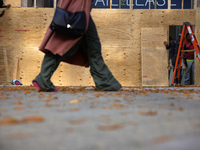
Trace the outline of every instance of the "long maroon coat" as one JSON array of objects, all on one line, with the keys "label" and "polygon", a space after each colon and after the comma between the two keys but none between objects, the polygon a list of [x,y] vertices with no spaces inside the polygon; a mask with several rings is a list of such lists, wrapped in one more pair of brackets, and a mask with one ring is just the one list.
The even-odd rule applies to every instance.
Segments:
[{"label": "long maroon coat", "polygon": [[[57,54],[61,56],[62,56],[72,48],[72,46],[76,44],[82,37],[76,38],[72,38],[67,36],[63,34],[58,33],[53,31],[49,28],[48,28],[45,35],[43,40],[39,48],[42,51],[46,53],[46,52],[50,51],[54,54],[56,55]],[[86,15],[86,32],[88,27],[89,22],[92,0],[60,0],[57,6],[63,9],[73,12],[81,11],[82,6],[84,3],[83,11],[85,11]],[[88,61],[87,57],[82,50],[81,47],[79,47],[75,54],[71,57],[63,61],[65,62],[77,65],[86,66],[88,66]],[[61,7],[60,5],[61,1],[62,1]]]}]

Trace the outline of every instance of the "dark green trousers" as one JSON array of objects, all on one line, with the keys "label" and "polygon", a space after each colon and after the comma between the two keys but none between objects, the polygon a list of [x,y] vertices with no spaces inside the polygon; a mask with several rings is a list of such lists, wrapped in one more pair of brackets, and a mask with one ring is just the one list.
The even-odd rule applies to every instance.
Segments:
[{"label": "dark green trousers", "polygon": [[88,56],[90,69],[90,72],[93,78],[97,90],[110,91],[117,91],[121,88],[121,84],[116,80],[104,62],[101,52],[101,44],[98,35],[96,27],[91,17],[90,18],[89,24],[87,32],[83,38],[78,42],[64,55],[63,56],[55,55],[50,52],[46,53],[43,60],[40,74],[32,81],[36,81],[39,84],[41,88],[48,91],[52,91],[56,88],[50,80],[52,75],[59,65],[61,61],[67,58],[72,56],[76,51],[80,44],[81,44],[86,47],[86,52]]}]

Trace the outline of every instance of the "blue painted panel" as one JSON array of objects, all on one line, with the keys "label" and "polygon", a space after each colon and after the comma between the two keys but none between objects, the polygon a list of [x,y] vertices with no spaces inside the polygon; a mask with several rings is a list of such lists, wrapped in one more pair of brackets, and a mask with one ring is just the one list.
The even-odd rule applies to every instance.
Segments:
[{"label": "blue painted panel", "polygon": [[93,8],[102,8],[109,9],[110,7],[110,0],[93,0]]},{"label": "blue painted panel", "polygon": [[191,0],[184,0],[184,4],[183,9],[191,9]]},{"label": "blue painted panel", "polygon": [[[168,0],[157,0],[157,9],[168,9]],[[155,0],[151,0],[151,9],[154,9],[154,4]]]},{"label": "blue painted panel", "polygon": [[149,0],[133,0],[133,9],[149,9]]},{"label": "blue painted panel", "polygon": [[171,0],[171,9],[182,9],[182,0]]},{"label": "blue painted panel", "polygon": [[119,0],[112,0],[111,3],[112,1],[111,6],[111,8],[114,9],[119,9]]},{"label": "blue painted panel", "polygon": [[[124,9],[129,9],[130,3],[129,1],[131,0],[121,0],[121,8]],[[119,6],[120,2],[119,4],[120,0],[112,0],[111,7],[113,9],[119,9]]]},{"label": "blue painted panel", "polygon": [[121,0],[121,8],[124,9],[129,9],[130,7],[130,0]]}]

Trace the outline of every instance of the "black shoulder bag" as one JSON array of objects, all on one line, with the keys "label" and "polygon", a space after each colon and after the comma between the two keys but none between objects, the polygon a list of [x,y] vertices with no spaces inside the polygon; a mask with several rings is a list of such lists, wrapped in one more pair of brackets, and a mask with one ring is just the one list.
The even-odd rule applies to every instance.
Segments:
[{"label": "black shoulder bag", "polygon": [[[85,0],[83,0],[83,2],[82,6],[81,11],[77,12],[70,12],[66,10],[62,9],[59,7],[56,8],[54,16],[52,21],[50,25],[50,27],[53,31],[62,33],[72,37],[79,37],[83,35],[85,31],[86,27],[86,15],[84,11],[83,10]],[[63,0],[61,0],[60,5],[61,7]]]}]

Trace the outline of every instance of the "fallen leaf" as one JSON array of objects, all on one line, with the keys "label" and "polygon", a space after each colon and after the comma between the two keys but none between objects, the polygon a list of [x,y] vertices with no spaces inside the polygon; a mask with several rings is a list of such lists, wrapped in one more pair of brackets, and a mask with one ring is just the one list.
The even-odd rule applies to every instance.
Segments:
[{"label": "fallen leaf", "polygon": [[68,127],[67,130],[68,133],[72,133],[74,129],[72,127]]},{"label": "fallen leaf", "polygon": [[198,123],[196,124],[195,125],[196,128],[200,128],[200,123]]},{"label": "fallen leaf", "polygon": [[58,106],[60,105],[58,104],[51,104],[47,102],[46,105],[47,107]]},{"label": "fallen leaf", "polygon": [[140,114],[146,116],[153,116],[157,115],[157,111],[155,111],[149,110],[148,112],[140,111]]},{"label": "fallen leaf", "polygon": [[72,112],[80,111],[79,110],[79,108],[74,108],[69,110]]},{"label": "fallen leaf", "polygon": [[45,99],[44,102],[50,102],[50,99]]},{"label": "fallen leaf", "polygon": [[113,109],[109,106],[104,106],[101,108],[106,109]]},{"label": "fallen leaf", "polygon": [[94,96],[98,97],[102,95],[100,94],[94,94]]},{"label": "fallen leaf", "polygon": [[37,115],[33,116],[29,116],[22,119],[22,122],[26,123],[39,122],[43,122],[45,120],[43,116]]},{"label": "fallen leaf", "polygon": [[85,90],[87,88],[85,87],[81,87],[77,90]]},{"label": "fallen leaf", "polygon": [[0,125],[7,125],[18,124],[19,122],[19,120],[15,118],[9,117],[7,117],[0,120]]},{"label": "fallen leaf", "polygon": [[148,96],[148,94],[143,93],[141,94],[139,95],[141,96]]},{"label": "fallen leaf", "polygon": [[78,125],[83,123],[87,121],[87,119],[85,118],[81,118],[83,119],[74,120],[70,120],[69,123],[73,125]]},{"label": "fallen leaf", "polygon": [[0,99],[10,99],[10,97],[0,97]]},{"label": "fallen leaf", "polygon": [[175,97],[165,97],[168,99],[175,99]]},{"label": "fallen leaf", "polygon": [[121,109],[123,106],[123,104],[115,103],[111,105],[116,109]]},{"label": "fallen leaf", "polygon": [[15,110],[24,110],[26,108],[22,107],[15,107]]},{"label": "fallen leaf", "polygon": [[39,97],[42,98],[44,97],[44,94],[40,94]]},{"label": "fallen leaf", "polygon": [[117,130],[121,128],[123,128],[123,124],[116,124],[112,125],[99,125],[98,128],[99,130],[104,131],[108,131]]},{"label": "fallen leaf", "polygon": [[172,136],[166,135],[168,136],[162,136],[153,138],[153,143],[156,144],[163,143],[164,142],[168,142],[172,140]]},{"label": "fallen leaf", "polygon": [[91,106],[89,107],[91,108],[97,108],[97,105],[93,105]]},{"label": "fallen leaf", "polygon": [[183,108],[182,107],[178,107],[178,110],[183,111]]},{"label": "fallen leaf", "polygon": [[173,107],[174,105],[174,103],[169,104]]},{"label": "fallen leaf", "polygon": [[169,116],[171,117],[173,114],[172,112],[169,112],[168,115]]},{"label": "fallen leaf", "polygon": [[26,94],[24,95],[32,93],[28,91],[27,91],[23,93]]},{"label": "fallen leaf", "polygon": [[175,110],[183,111],[184,109],[182,107],[179,107],[175,108]]},{"label": "fallen leaf", "polygon": [[82,100],[74,99],[69,101],[70,104],[75,103],[80,103],[81,101]]},{"label": "fallen leaf", "polygon": [[191,96],[187,93],[183,93],[183,96],[187,97]]},{"label": "fallen leaf", "polygon": [[56,97],[52,98],[54,99],[58,99],[57,95]]},{"label": "fallen leaf", "polygon": [[13,105],[20,105],[24,104],[20,101],[16,102],[13,102]]},{"label": "fallen leaf", "polygon": [[50,97],[54,96],[50,94],[45,97]]},{"label": "fallen leaf", "polygon": [[130,125],[134,126],[138,126],[139,124],[138,123],[134,121],[130,121],[129,124]]}]

